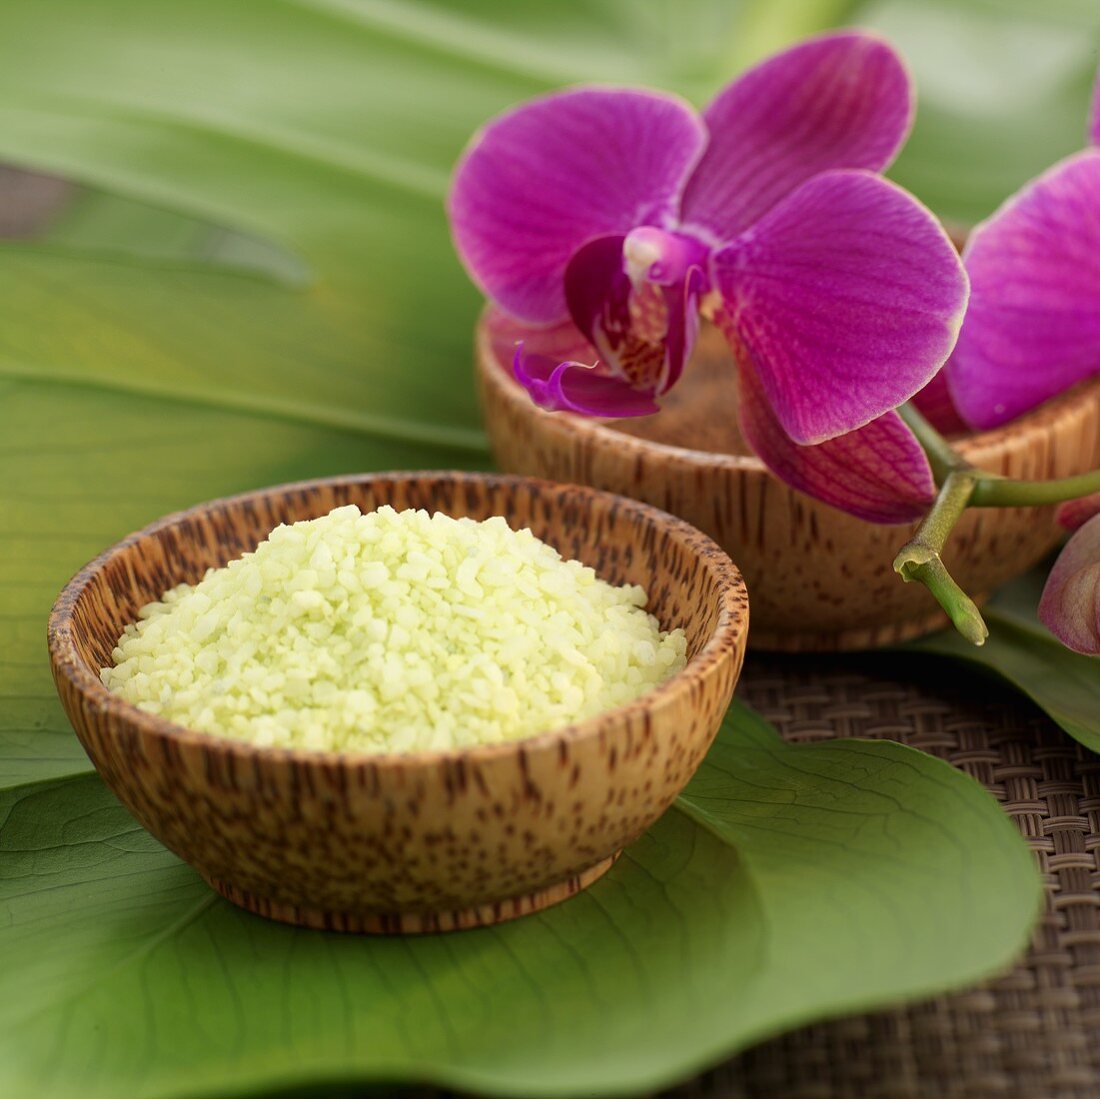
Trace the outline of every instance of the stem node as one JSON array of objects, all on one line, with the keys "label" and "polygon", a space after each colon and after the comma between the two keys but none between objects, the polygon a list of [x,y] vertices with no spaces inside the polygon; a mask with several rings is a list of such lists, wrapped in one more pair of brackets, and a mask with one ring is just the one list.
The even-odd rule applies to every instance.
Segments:
[{"label": "stem node", "polygon": [[899,552],[893,563],[894,570],[907,582],[915,581],[923,584],[937,600],[961,634],[976,645],[982,645],[988,637],[988,629],[975,603],[953,579],[943,562],[940,554],[957,521],[968,505],[980,475],[970,468],[957,468],[947,474],[936,501],[912,538]]}]

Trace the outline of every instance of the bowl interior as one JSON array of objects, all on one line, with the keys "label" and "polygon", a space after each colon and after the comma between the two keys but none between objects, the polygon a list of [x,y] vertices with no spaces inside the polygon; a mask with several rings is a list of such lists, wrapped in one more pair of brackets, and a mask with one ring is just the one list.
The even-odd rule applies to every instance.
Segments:
[{"label": "bowl interior", "polygon": [[730,614],[729,588],[741,580],[729,560],[704,536],[686,524],[645,505],[589,489],[509,477],[446,475],[388,475],[330,480],[278,488],[214,502],[168,517],[123,541],[87,567],[68,588],[72,642],[86,667],[97,679],[125,626],[136,619],[138,609],[178,584],[197,582],[209,567],[218,567],[254,548],[276,525],[319,517],[340,506],[354,503],[365,512],[387,504],[399,509],[418,508],[481,519],[500,514],[515,528],[527,527],[567,557],[581,560],[609,582],[641,584],[649,594],[648,607],[665,629],[681,627],[687,632],[689,658],[697,655],[718,628],[720,616]]}]

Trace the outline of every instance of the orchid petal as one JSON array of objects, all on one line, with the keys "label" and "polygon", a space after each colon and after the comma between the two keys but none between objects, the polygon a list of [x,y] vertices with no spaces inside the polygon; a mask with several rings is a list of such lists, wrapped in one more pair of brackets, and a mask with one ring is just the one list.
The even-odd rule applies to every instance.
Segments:
[{"label": "orchid petal", "polygon": [[892,411],[855,431],[817,445],[799,446],[790,440],[771,408],[752,363],[742,363],[740,371],[740,419],[743,436],[770,471],[789,485],[843,511],[870,522],[886,524],[907,523],[922,517],[936,497],[935,485],[927,457],[914,436],[896,413]]},{"label": "orchid petal", "polygon": [[888,43],[866,33],[847,31],[812,39],[766,60],[727,86],[703,113],[710,135],[708,147],[686,188],[681,219],[686,226],[701,226],[718,239],[727,240],[745,229],[798,186],[823,171],[842,168],[882,169],[890,163],[911,127],[913,96],[907,70]]},{"label": "orchid petal", "polygon": [[705,143],[705,127],[690,106],[673,96],[644,90],[588,88],[558,93],[526,103],[498,117],[475,136],[455,171],[448,207],[457,250],[472,277],[487,296],[518,317],[533,322],[554,322],[567,314],[562,283],[568,258],[591,236],[626,232],[639,225],[668,223],[678,211],[681,190]]},{"label": "orchid petal", "polygon": [[785,432],[798,444],[815,444],[846,433],[880,417],[914,395],[930,381],[952,350],[966,304],[968,280],[948,236],[929,211],[897,186],[865,171],[837,171],[820,174],[774,208],[755,227],[714,256],[714,278],[724,303],[716,318],[733,343],[743,343],[757,360],[763,390]]},{"label": "orchid petal", "polygon": [[[686,248],[675,264],[657,259],[652,263],[662,281],[650,281],[645,272],[638,272],[637,285],[628,272],[623,251],[630,237],[611,235],[592,240],[577,251],[567,268],[565,278],[566,297],[574,323],[596,349],[607,372],[618,376],[640,390],[664,394],[678,379],[691,352],[698,329],[698,300],[706,282],[701,270],[692,260],[706,260],[703,247]],[[665,233],[671,241],[669,251],[679,251],[681,240]]]},{"label": "orchid petal", "polygon": [[944,370],[940,370],[925,387],[912,398],[912,402],[929,423],[941,433],[947,435],[957,435],[969,432],[969,427],[961,417],[954,403]]},{"label": "orchid petal", "polygon": [[1038,612],[1039,619],[1069,648],[1087,654],[1100,654],[1100,516],[1096,516],[1079,529],[1066,545],[1049,574],[1041,599]]},{"label": "orchid petal", "polygon": [[1100,151],[1090,150],[1065,160],[1020,191],[973,232],[962,255],[972,283],[971,303],[957,347],[948,366],[948,379],[957,408],[972,426],[983,429],[1002,424],[1100,370]]},{"label": "orchid petal", "polygon": [[569,411],[583,415],[610,418],[621,418],[651,415],[659,411],[652,392],[639,391],[622,379],[602,373],[594,367],[574,362],[559,362],[546,356],[525,354],[524,347],[516,348],[513,364],[514,375],[540,406],[551,411]]},{"label": "orchid petal", "polygon": [[1055,515],[1058,523],[1068,530],[1076,530],[1096,515],[1100,515],[1100,491],[1087,496],[1064,502],[1057,507]]}]

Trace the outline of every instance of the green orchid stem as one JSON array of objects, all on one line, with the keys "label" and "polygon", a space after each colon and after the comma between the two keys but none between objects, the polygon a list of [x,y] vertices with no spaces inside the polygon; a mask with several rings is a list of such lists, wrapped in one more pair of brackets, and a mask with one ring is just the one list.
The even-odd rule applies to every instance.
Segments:
[{"label": "green orchid stem", "polygon": [[955,525],[967,507],[1021,507],[1053,504],[1100,492],[1100,470],[1074,477],[1045,481],[1026,481],[1010,479],[975,468],[931,425],[912,403],[906,402],[897,409],[899,416],[910,429],[926,453],[934,477],[940,489],[936,500],[912,539],[899,552],[892,566],[904,580],[922,582],[941,605],[961,634],[976,645],[982,645],[988,636],[988,629],[977,606],[952,578],[941,558],[941,553]]},{"label": "green orchid stem", "polygon": [[988,474],[979,474],[969,505],[976,507],[1038,506],[1057,503],[1100,492],[1100,469],[1085,474],[1062,479],[1045,481],[1026,481],[1003,478]]},{"label": "green orchid stem", "polygon": [[894,570],[907,582],[915,581],[924,584],[939,603],[961,634],[975,645],[982,645],[988,636],[988,629],[977,606],[952,578],[941,558],[941,553],[956,523],[968,506],[981,476],[978,472],[968,468],[958,468],[947,474],[936,500],[912,539],[901,549],[893,563]]},{"label": "green orchid stem", "polygon": [[1100,469],[1074,477],[1044,481],[1015,480],[975,468],[930,424],[911,402],[906,402],[897,409],[899,415],[913,433],[926,453],[937,484],[943,485],[952,472],[973,470],[976,479],[969,502],[971,507],[1010,507],[1039,506],[1072,500],[1100,491]]},{"label": "green orchid stem", "polygon": [[951,472],[970,469],[970,465],[932,425],[924,417],[911,402],[906,402],[897,409],[898,415],[914,434],[927,456],[937,484],[943,484]]}]

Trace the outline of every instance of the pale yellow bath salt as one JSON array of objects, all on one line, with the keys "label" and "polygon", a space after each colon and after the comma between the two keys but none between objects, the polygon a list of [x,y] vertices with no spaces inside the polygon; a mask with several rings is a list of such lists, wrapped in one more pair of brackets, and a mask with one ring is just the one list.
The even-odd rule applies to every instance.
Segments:
[{"label": "pale yellow bath salt", "polygon": [[513,531],[501,517],[481,522],[388,507],[366,514],[349,505],[318,519],[276,528],[254,552],[208,573],[196,586],[179,586],[139,611],[139,621],[127,627],[101,676],[106,686],[142,708],[183,726],[262,744],[325,750],[410,751],[451,748],[520,738],[590,716],[635,698],[685,666],[687,641],[681,629],[664,632],[645,609],[646,593],[638,586],[612,586],[579,562],[566,560],[527,530]]}]

